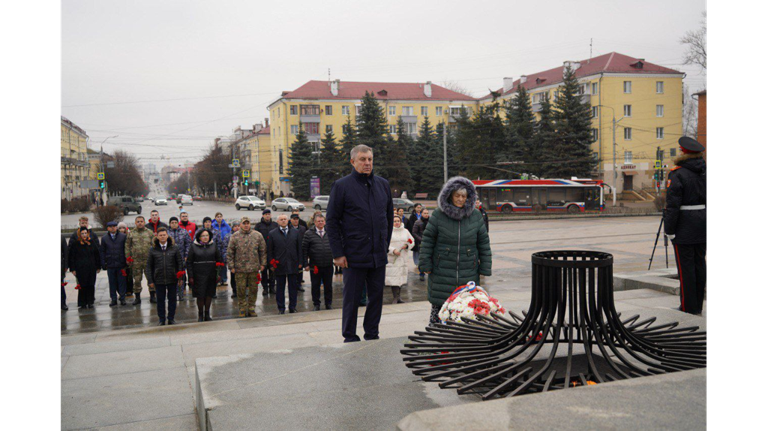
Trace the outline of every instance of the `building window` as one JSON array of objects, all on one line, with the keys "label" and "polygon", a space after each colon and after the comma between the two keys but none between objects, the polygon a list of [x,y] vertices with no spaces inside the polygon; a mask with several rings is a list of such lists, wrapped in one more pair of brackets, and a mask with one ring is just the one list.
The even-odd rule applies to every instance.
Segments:
[{"label": "building window", "polygon": [[389,133],[394,134],[397,132],[397,126],[395,125],[389,125]]},{"label": "building window", "polygon": [[664,105],[656,105],[656,116],[659,117],[663,117],[664,115]]},{"label": "building window", "polygon": [[342,115],[344,115],[348,116],[350,114],[349,107],[349,106],[344,105],[346,106],[342,106]]},{"label": "building window", "polygon": [[361,111],[361,105],[355,105],[355,108],[356,116],[359,116]]},{"label": "building window", "polygon": [[280,118],[280,108],[278,108],[277,111],[277,117]]},{"label": "building window", "polygon": [[402,109],[402,115],[407,116],[413,116],[413,107],[411,106],[403,106]]},{"label": "building window", "polygon": [[331,115],[333,114],[332,105],[326,105],[325,108],[325,115]]},{"label": "building window", "polygon": [[592,142],[596,142],[598,139],[598,129],[596,128],[592,128],[591,131],[592,138]]},{"label": "building window", "polygon": [[297,115],[297,111],[298,109],[296,105],[291,105],[290,108],[290,115]]},{"label": "building window", "polygon": [[422,106],[421,109],[421,115],[424,116],[428,116],[428,107],[424,106]]},{"label": "building window", "polygon": [[439,106],[435,108],[436,117],[437,116],[442,116],[443,114],[443,107]]},{"label": "building window", "polygon": [[591,108],[592,114],[592,118],[597,118],[598,116],[598,106],[594,106]]},{"label": "building window", "polygon": [[631,81],[624,81],[623,84],[623,92],[627,94],[631,94],[632,90]]},{"label": "building window", "polygon": [[631,105],[624,105],[624,116],[627,117],[631,117],[632,115],[632,109]]},{"label": "building window", "polygon": [[325,129],[326,133],[332,133],[333,131],[333,126],[331,125],[326,125]]},{"label": "building window", "polygon": [[416,124],[414,123],[404,123],[404,129],[406,133],[411,135],[416,134]]},{"label": "building window", "polygon": [[662,81],[657,81],[656,84],[656,93],[659,94],[663,94],[664,92],[664,82]]},{"label": "building window", "polygon": [[592,94],[594,95],[598,94],[598,83],[592,83]]},{"label": "building window", "polygon": [[305,123],[303,126],[307,134],[312,134],[316,135],[319,134],[319,123]]},{"label": "building window", "polygon": [[625,151],[624,154],[624,162],[625,164],[629,164],[632,163],[633,159],[632,152],[630,151]]},{"label": "building window", "polygon": [[389,116],[396,116],[396,106],[389,106],[388,108],[388,112]]},{"label": "building window", "polygon": [[290,128],[290,133],[294,135],[298,134],[299,128],[299,126],[297,125],[291,125]]},{"label": "building window", "polygon": [[627,127],[625,127],[624,130],[624,140],[631,140],[632,138],[632,129]]},{"label": "building window", "polygon": [[662,127],[657,127],[656,130],[656,138],[659,139],[664,139],[664,128]]},{"label": "building window", "polygon": [[300,109],[301,115],[320,115],[320,106],[318,105],[301,105]]},{"label": "building window", "polygon": [[675,157],[676,157],[677,149],[675,148],[671,148],[669,151],[670,158]]}]

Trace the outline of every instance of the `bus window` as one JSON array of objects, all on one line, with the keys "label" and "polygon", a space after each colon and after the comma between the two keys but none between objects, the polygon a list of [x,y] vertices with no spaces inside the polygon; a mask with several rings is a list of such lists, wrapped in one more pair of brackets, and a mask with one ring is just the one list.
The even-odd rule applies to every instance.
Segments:
[{"label": "bus window", "polygon": [[547,202],[547,206],[564,206],[566,202],[566,189],[561,187],[553,187],[549,188],[549,192]]},{"label": "bus window", "polygon": [[494,188],[488,188],[490,189],[486,189],[486,200],[482,203],[488,207],[495,208],[497,204],[497,190]]},{"label": "bus window", "polygon": [[569,202],[584,202],[585,192],[585,188],[566,188],[566,200]]},{"label": "bus window", "polygon": [[502,189],[498,189],[498,200],[501,202],[513,202],[513,193],[511,188],[500,188]]},{"label": "bus window", "polygon": [[513,198],[512,202],[519,206],[531,206],[531,187],[521,187],[519,188],[515,188],[513,192]]}]

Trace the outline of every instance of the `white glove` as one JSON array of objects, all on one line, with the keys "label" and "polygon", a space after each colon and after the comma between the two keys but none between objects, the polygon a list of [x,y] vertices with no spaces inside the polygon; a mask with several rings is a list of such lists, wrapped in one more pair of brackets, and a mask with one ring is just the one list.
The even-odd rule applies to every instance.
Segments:
[{"label": "white glove", "polygon": [[674,240],[674,239],[676,235],[672,234],[673,235],[665,234],[670,241]]}]

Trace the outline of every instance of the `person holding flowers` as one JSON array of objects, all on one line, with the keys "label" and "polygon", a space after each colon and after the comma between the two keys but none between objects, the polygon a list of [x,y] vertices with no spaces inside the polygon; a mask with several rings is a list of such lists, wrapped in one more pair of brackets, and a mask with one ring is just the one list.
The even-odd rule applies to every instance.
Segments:
[{"label": "person holding flowers", "polygon": [[408,274],[407,259],[410,251],[415,245],[415,241],[413,237],[403,224],[401,216],[394,216],[392,237],[390,243],[387,256],[388,262],[386,266],[385,285],[390,286],[393,294],[393,304],[402,303],[401,296],[401,286],[408,283]]}]

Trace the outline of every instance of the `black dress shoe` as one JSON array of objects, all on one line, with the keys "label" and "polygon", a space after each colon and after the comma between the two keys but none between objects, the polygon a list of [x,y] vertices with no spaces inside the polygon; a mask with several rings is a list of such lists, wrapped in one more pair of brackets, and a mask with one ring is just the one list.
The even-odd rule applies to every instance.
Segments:
[{"label": "black dress shoe", "polygon": [[126,306],[126,302],[125,298],[121,298],[120,301],[120,305],[124,306],[125,304]]},{"label": "black dress shoe", "polygon": [[305,292],[305,289],[301,287],[298,287],[298,292]]},{"label": "black dress shoe", "polygon": [[116,299],[112,299],[110,303],[109,304],[110,308],[111,307],[117,306],[117,301]]},{"label": "black dress shoe", "polygon": [[68,307],[66,304],[62,304],[61,309],[64,311],[68,311],[69,308]]},{"label": "black dress shoe", "polygon": [[320,305],[314,305],[314,311],[320,311]]},{"label": "black dress shoe", "polygon": [[279,314],[283,315],[281,314],[285,314],[285,310],[281,310],[280,309]]},{"label": "black dress shoe", "polygon": [[160,322],[159,320],[158,326],[165,326],[166,324],[167,323],[163,320],[161,320]]},{"label": "black dress shoe", "polygon": [[172,325],[176,324],[175,320],[173,319],[168,319],[167,325],[168,323],[168,325]]},{"label": "black dress shoe", "polygon": [[331,304],[327,304],[325,305],[326,309],[327,310],[331,310],[332,308]]},{"label": "black dress shoe", "polygon": [[378,335],[370,337],[371,336],[364,335],[364,339],[368,341],[369,340],[378,340],[379,338],[379,336]]},{"label": "black dress shoe", "polygon": [[297,313],[297,310],[295,309],[289,309],[289,313]]},{"label": "black dress shoe", "polygon": [[356,342],[360,342],[362,340],[357,336],[353,337],[355,338],[349,338],[344,340],[344,343]]}]

